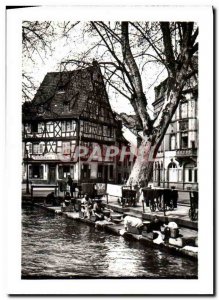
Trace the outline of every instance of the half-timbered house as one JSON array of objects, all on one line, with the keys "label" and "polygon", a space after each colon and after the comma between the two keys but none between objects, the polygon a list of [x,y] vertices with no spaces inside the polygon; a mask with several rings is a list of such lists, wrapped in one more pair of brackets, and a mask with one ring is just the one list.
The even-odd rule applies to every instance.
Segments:
[{"label": "half-timbered house", "polygon": [[116,119],[114,114],[111,108],[101,72],[98,66],[94,65],[88,68],[72,71],[47,73],[34,98],[31,102],[24,103],[22,109],[23,137],[23,180],[25,181],[28,175],[31,181],[37,183],[53,183],[66,178],[69,174],[75,181],[86,182],[102,182],[117,183],[120,179],[121,175],[117,170],[118,166],[116,158],[109,155],[109,146],[118,146],[129,145],[122,135],[122,126]]}]

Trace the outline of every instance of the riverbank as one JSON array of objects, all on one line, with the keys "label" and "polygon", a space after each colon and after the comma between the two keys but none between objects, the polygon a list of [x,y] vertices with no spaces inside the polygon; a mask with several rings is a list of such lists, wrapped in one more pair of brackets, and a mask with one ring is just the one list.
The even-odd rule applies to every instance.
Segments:
[{"label": "riverbank", "polygon": [[[152,212],[149,207],[144,206],[144,208],[142,207],[142,203],[137,203],[137,207],[123,207],[118,204],[118,197],[110,195],[109,194],[107,198],[103,196],[102,201],[106,208],[111,209],[116,212],[123,214],[127,214],[131,216],[142,218],[142,220],[151,220],[156,214],[163,222],[165,217],[168,217],[169,221],[175,222],[181,227],[190,229],[198,231],[198,222],[190,220],[189,215],[189,210],[190,206],[188,205],[187,200],[182,202],[178,204],[177,208],[171,211],[166,211],[164,216],[164,212],[158,211]],[[45,199],[48,192],[37,191],[32,199],[30,194],[26,194],[22,192],[22,203],[26,204],[37,203],[42,203]],[[60,200],[64,199],[60,195]]]},{"label": "riverbank", "polygon": [[[80,217],[78,212],[62,212],[60,207],[46,206],[40,203],[34,203],[34,205],[51,212],[55,214],[59,214],[70,219],[88,224],[90,226],[94,226],[99,229],[114,234],[118,236],[122,236],[126,239],[132,239],[144,244],[148,247],[157,248],[164,251],[177,255],[188,257],[197,260],[198,258],[197,236],[197,232],[196,230],[180,227],[180,233],[181,237],[174,239],[173,238],[167,242],[158,244],[151,234],[147,236],[141,234],[137,234],[130,232],[124,232],[124,226],[123,221],[117,223],[105,221],[93,221],[89,219],[84,219]],[[131,210],[129,211],[125,209],[127,215],[133,216],[133,211]],[[149,220],[151,219],[151,215],[150,215],[148,219]],[[107,204],[104,206],[108,207]],[[148,217],[146,215],[144,218]],[[171,220],[168,218],[169,222]],[[123,211],[119,212],[122,213]],[[118,207],[120,209],[122,208]]]}]

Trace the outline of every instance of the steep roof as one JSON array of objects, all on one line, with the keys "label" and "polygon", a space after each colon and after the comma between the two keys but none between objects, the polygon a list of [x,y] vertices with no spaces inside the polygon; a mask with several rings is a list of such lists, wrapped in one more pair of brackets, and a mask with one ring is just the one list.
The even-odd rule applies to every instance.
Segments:
[{"label": "steep roof", "polygon": [[53,72],[47,73],[34,98],[31,102],[23,105],[23,120],[33,119],[70,118],[86,117],[92,119],[98,119],[98,113],[101,114],[103,121],[113,124],[115,122],[104,83],[100,68],[96,65],[86,68],[72,71],[60,72]]}]

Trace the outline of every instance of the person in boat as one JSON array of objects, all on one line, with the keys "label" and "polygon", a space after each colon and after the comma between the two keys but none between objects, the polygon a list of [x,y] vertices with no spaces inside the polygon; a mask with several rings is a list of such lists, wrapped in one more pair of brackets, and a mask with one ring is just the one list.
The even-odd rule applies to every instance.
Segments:
[{"label": "person in boat", "polygon": [[102,200],[100,199],[96,199],[94,204],[93,207],[92,211],[93,215],[95,215],[97,218],[97,220],[103,220],[104,218],[103,209]]}]

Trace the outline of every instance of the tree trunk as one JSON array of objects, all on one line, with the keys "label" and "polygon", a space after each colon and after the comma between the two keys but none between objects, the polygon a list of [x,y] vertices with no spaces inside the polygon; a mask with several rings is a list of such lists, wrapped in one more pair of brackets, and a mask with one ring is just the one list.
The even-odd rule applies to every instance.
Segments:
[{"label": "tree trunk", "polygon": [[149,137],[143,139],[140,146],[138,150],[137,157],[126,185],[134,185],[139,184],[142,186],[147,186],[149,182],[152,178],[153,172],[153,163],[160,145],[166,132],[168,127],[177,107],[179,102],[181,89],[174,89],[174,85],[172,90],[166,93],[165,100],[161,111],[153,125],[155,125]]},{"label": "tree trunk", "polygon": [[127,22],[122,22],[122,48],[124,61],[128,68],[130,73],[130,77],[135,90],[135,96],[134,100],[137,114],[141,119],[143,128],[143,133],[147,138],[143,139],[137,153],[137,157],[131,173],[127,182],[127,185],[131,185],[140,184],[144,186],[147,186],[151,178],[153,167],[153,162],[165,134],[179,103],[182,91],[187,79],[189,67],[191,60],[192,54],[190,47],[190,40],[193,26],[192,22],[187,24],[187,30],[183,37],[183,42],[181,45],[181,51],[177,63],[173,52],[173,48],[169,23],[165,22],[161,23],[161,28],[163,33],[164,51],[166,57],[167,67],[169,75],[166,88],[166,91],[164,95],[165,99],[161,110],[156,119],[152,122],[147,110],[147,101],[143,91],[141,77],[134,58],[132,54],[129,41],[128,24]]},{"label": "tree trunk", "polygon": [[149,139],[145,140],[147,139],[144,138],[141,143],[140,147],[138,149],[137,157],[126,185],[132,185],[141,184],[141,186],[147,186],[152,174],[153,168],[153,162],[154,152],[156,147],[153,146],[151,140]]}]

